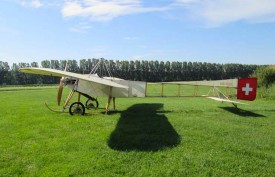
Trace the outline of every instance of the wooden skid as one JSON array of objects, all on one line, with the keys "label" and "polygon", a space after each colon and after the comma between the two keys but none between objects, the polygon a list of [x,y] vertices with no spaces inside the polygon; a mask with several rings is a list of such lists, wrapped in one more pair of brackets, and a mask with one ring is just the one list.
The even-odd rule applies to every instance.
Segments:
[{"label": "wooden skid", "polygon": [[66,111],[63,111],[55,110],[49,107],[47,103],[45,103],[45,106],[51,111],[57,113],[70,113]]},{"label": "wooden skid", "polygon": [[[45,105],[50,111],[57,113],[70,113],[67,111],[63,111],[55,110],[49,107],[49,106],[46,102]],[[96,115],[92,113],[87,113],[86,111],[85,115]],[[98,108],[101,109],[106,109],[104,108]]]}]

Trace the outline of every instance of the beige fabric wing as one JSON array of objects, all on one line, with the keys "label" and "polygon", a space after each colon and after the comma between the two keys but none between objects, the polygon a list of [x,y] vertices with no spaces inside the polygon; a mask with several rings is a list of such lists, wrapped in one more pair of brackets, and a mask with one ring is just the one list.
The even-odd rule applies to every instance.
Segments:
[{"label": "beige fabric wing", "polygon": [[107,79],[101,78],[96,76],[88,75],[84,75],[70,72],[62,71],[54,69],[46,68],[21,68],[20,71],[21,72],[33,74],[47,75],[50,76],[69,77],[96,83],[108,86],[110,86],[118,88],[128,89],[128,86],[122,85]]}]

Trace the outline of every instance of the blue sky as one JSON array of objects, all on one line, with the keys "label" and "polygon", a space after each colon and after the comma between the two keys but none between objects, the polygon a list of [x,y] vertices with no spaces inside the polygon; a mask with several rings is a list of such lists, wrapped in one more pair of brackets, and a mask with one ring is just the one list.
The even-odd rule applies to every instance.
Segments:
[{"label": "blue sky", "polygon": [[190,61],[220,63],[265,64],[275,64],[275,0],[161,0],[155,1],[149,0],[22,0],[0,0],[0,61],[7,61],[11,63],[40,61],[46,59],[55,59],[59,60],[72,59],[104,58],[118,60],[135,60]]}]

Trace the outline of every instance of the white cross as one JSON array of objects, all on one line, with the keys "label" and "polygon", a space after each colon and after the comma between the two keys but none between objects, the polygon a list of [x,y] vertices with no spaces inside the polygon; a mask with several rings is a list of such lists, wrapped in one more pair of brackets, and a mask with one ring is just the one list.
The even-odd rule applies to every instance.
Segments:
[{"label": "white cross", "polygon": [[245,93],[245,95],[249,95],[249,92],[252,92],[253,88],[250,87],[249,83],[246,83],[246,87],[242,87],[242,91],[246,92]]}]

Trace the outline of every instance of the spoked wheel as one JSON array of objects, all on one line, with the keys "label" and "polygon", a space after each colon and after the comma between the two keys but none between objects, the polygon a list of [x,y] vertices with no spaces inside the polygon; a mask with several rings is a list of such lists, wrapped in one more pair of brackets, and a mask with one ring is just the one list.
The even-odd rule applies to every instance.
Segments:
[{"label": "spoked wheel", "polygon": [[85,114],[85,109],[84,105],[80,102],[75,102],[73,103],[72,103],[69,109],[69,113],[72,115],[78,114],[83,115]]},{"label": "spoked wheel", "polygon": [[93,98],[91,99],[89,99],[87,100],[85,105],[87,109],[98,108],[99,103],[98,103],[97,99]]}]

